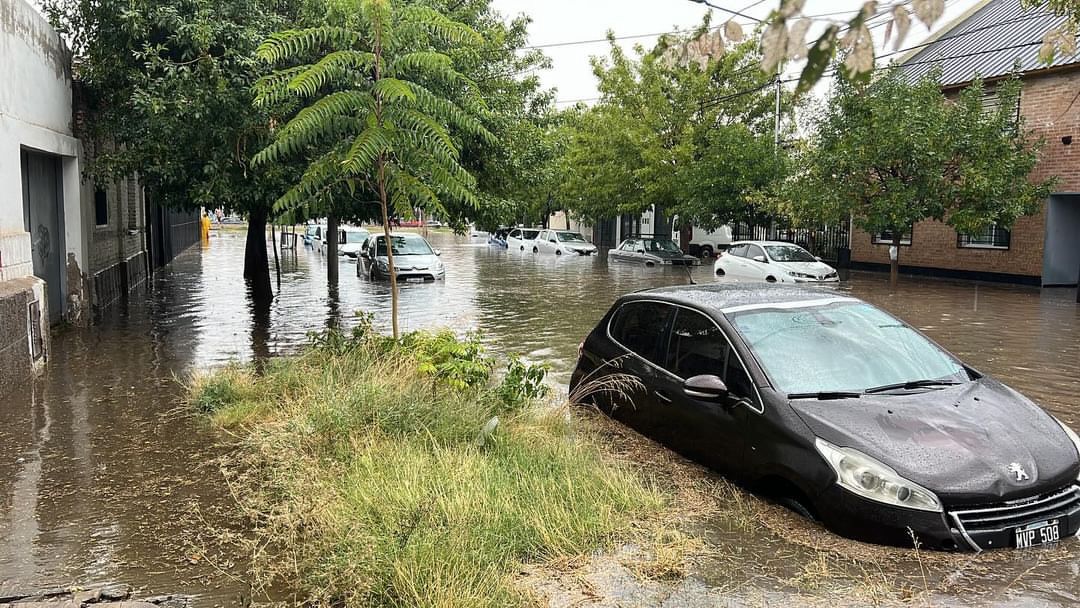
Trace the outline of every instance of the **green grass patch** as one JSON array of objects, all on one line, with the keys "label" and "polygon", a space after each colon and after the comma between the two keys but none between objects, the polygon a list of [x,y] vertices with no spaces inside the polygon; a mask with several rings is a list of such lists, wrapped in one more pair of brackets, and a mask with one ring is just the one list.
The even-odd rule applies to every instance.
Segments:
[{"label": "green grass patch", "polygon": [[301,587],[311,601],[351,606],[509,606],[530,604],[530,598],[513,583],[522,563],[543,564],[572,559],[628,538],[640,523],[656,516],[664,506],[663,494],[640,475],[606,455],[586,427],[566,409],[541,404],[543,370],[512,359],[505,374],[494,374],[495,364],[474,339],[458,340],[450,334],[411,334],[398,343],[376,335],[365,324],[351,337],[333,334],[318,338],[302,355],[270,361],[258,374],[251,368],[231,367],[192,382],[190,403],[241,438],[246,470],[236,495],[252,516],[259,547],[254,568],[262,581],[273,579]]}]

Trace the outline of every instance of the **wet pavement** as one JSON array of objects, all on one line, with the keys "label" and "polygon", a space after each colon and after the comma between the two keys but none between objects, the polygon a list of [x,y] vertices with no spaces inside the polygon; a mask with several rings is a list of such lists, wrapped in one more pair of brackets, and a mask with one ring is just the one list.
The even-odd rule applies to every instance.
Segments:
[{"label": "wet pavement", "polygon": [[[242,604],[251,592],[239,578],[245,559],[207,538],[206,527],[230,527],[233,500],[215,464],[222,438],[183,409],[181,383],[193,370],[295,350],[306,341],[308,332],[351,323],[354,311],[373,312],[378,326],[389,327],[389,287],[355,276],[354,263],[342,260],[340,287],[331,297],[325,285],[326,259],[307,249],[282,254],[282,285],[269,309],[252,309],[239,279],[244,243],[243,232],[224,232],[205,249],[193,248],[155,276],[153,283],[91,329],[63,329],[54,336],[48,373],[0,400],[0,592],[119,581],[157,593],[191,594],[198,606]],[[693,571],[690,584],[744,598],[749,605],[771,604],[784,592],[829,599],[833,593],[800,588],[816,568],[843,574],[866,590],[880,580],[927,591],[935,603],[962,604],[973,598],[987,605],[1072,605],[1080,600],[1080,540],[1040,550],[917,558],[910,552],[879,550],[841,540],[768,509],[763,525],[751,530],[727,521],[703,522],[700,532],[710,546],[740,556],[737,567],[727,561],[704,559]],[[401,326],[406,330],[440,326],[480,332],[493,349],[551,363],[553,380],[566,383],[579,342],[619,294],[649,287],[687,283],[686,271],[606,262],[606,258],[564,258],[496,249],[479,240],[434,231],[430,238],[448,267],[445,282],[401,285]],[[1072,291],[903,278],[899,291],[890,294],[885,276],[856,272],[838,288],[877,304],[916,326],[975,367],[1005,381],[1075,427],[1080,426],[1080,308]],[[691,271],[698,282],[712,281],[710,265]],[[822,547],[831,550],[828,564],[820,560]]]}]

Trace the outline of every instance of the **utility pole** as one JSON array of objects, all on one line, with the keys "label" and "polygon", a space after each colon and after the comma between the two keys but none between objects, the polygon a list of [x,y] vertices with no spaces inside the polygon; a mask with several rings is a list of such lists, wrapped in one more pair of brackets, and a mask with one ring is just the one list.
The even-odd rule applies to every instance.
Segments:
[{"label": "utility pole", "polygon": [[782,88],[780,63],[778,64],[775,79],[775,112],[774,135],[774,151],[778,154],[780,142],[781,103],[781,96]]}]

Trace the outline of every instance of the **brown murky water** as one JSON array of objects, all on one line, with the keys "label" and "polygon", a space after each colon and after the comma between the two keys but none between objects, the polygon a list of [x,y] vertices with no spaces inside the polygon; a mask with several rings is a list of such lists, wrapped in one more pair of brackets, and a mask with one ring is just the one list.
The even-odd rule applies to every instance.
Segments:
[{"label": "brown murky water", "polygon": [[[282,286],[270,309],[251,309],[238,276],[242,265],[243,233],[215,236],[209,248],[189,250],[158,275],[148,290],[89,330],[65,330],[54,336],[48,374],[0,400],[0,593],[108,581],[125,581],[152,592],[189,593],[203,606],[240,604],[250,591],[238,578],[245,559],[204,541],[204,523],[227,526],[232,499],[215,465],[220,437],[182,410],[180,380],[196,369],[288,351],[304,343],[307,333],[335,324],[349,325],[353,310],[373,311],[379,324],[388,327],[389,287],[354,277],[353,264],[342,261],[340,289],[331,298],[325,286],[325,259],[305,249],[282,256]],[[700,530],[710,544],[740,556],[737,568],[729,561],[701,562],[688,582],[700,602],[719,590],[752,605],[784,603],[793,596],[827,598],[845,590],[816,590],[800,586],[818,571],[848,573],[865,593],[852,596],[856,603],[871,603],[874,581],[937,591],[930,596],[935,603],[962,604],[974,599],[985,605],[1072,605],[1080,601],[1080,539],[1042,550],[933,557],[923,564],[909,551],[876,552],[868,563],[861,545],[845,542],[779,513],[774,523],[752,531],[719,521]],[[430,237],[449,268],[445,282],[402,286],[401,318],[404,329],[440,326],[480,331],[493,349],[551,362],[555,381],[565,382],[573,366],[578,343],[619,293],[688,281],[684,271],[607,263],[606,259],[541,257],[491,248],[481,241],[435,232]],[[904,278],[900,291],[890,294],[884,276],[856,273],[840,288],[885,308],[917,326],[977,368],[992,373],[1033,398],[1074,427],[1080,426],[1080,313],[1074,292]],[[698,282],[712,280],[710,266],[692,270]],[[840,547],[826,564],[815,547]],[[799,542],[782,529],[796,527]]]}]

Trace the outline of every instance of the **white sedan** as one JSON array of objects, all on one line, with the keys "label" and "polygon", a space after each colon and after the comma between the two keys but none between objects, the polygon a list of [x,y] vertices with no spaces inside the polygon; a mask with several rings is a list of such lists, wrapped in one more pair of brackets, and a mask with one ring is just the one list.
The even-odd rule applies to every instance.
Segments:
[{"label": "white sedan", "polygon": [[835,269],[820,260],[798,245],[784,242],[768,241],[740,241],[734,243],[718,257],[714,265],[715,276],[743,281],[762,281],[772,283],[828,283],[840,281]]},{"label": "white sedan", "polygon": [[533,253],[576,254],[586,256],[597,253],[597,247],[585,240],[581,234],[575,231],[559,230],[541,230],[533,243]]}]

